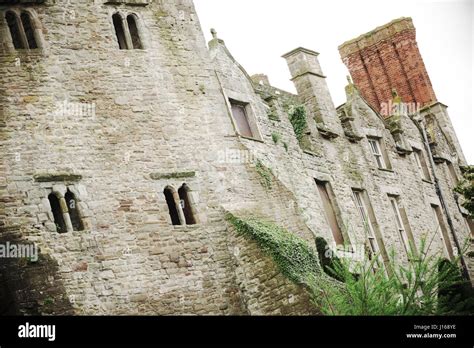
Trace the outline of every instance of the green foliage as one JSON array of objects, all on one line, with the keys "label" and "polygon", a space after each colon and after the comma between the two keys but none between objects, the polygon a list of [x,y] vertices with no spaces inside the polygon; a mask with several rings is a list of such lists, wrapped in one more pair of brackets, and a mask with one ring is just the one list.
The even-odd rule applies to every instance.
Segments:
[{"label": "green foliage", "polygon": [[304,107],[305,106],[296,106],[298,107],[294,107],[290,108],[289,113],[289,119],[293,127],[296,136],[299,142],[301,142],[302,141],[308,126],[307,124],[306,117],[306,111]]},{"label": "green foliage", "polygon": [[55,301],[52,297],[47,297],[46,299],[45,297],[44,304],[45,305],[52,305],[56,302]]},{"label": "green foliage", "polygon": [[328,244],[325,239],[320,237],[315,238],[316,249],[318,253],[320,263],[325,273],[331,277],[339,281],[345,280],[337,274],[334,270],[339,267],[341,262],[337,256],[331,257],[327,255],[329,248]]},{"label": "green foliage", "polygon": [[283,147],[284,147],[286,152],[290,151],[289,150],[289,147],[287,142],[283,142]]},{"label": "green foliage", "polygon": [[[306,241],[283,228],[269,222],[266,222],[254,217],[240,218],[228,213],[227,220],[236,228],[237,232],[255,241],[265,253],[273,258],[281,273],[289,279],[297,284],[305,285],[311,289],[315,285],[329,280],[323,273],[319,264],[318,257],[313,248],[310,247]],[[313,288],[311,292],[316,291]]]},{"label": "green foliage", "polygon": [[462,168],[463,174],[463,179],[456,188],[455,191],[459,193],[464,196],[465,201],[462,205],[465,209],[469,211],[471,218],[474,218],[474,166],[467,166]]},{"label": "green foliage", "polygon": [[275,144],[278,144],[279,140],[280,142],[281,137],[278,133],[274,132],[272,134],[272,139]]},{"label": "green foliage", "polygon": [[325,240],[321,238],[316,239],[317,254],[306,241],[281,227],[254,217],[241,218],[228,213],[226,218],[236,229],[238,233],[256,242],[263,251],[272,258],[282,274],[295,283],[303,286],[308,290],[313,302],[325,315],[352,315],[356,316],[367,315],[438,315],[473,314],[474,299],[470,285],[463,281],[457,262],[444,261],[437,255],[428,256],[429,246],[423,241],[418,253],[412,252],[409,256],[410,262],[406,265],[396,264],[393,252],[389,260],[392,273],[389,277],[381,267],[377,267],[379,256],[357,262],[328,255],[328,246]]},{"label": "green foliage", "polygon": [[343,280],[344,286],[343,290],[322,285],[321,296],[316,300],[323,313],[331,315],[401,315],[405,316],[416,315],[441,315],[467,313],[472,310],[472,298],[463,300],[461,295],[454,295],[453,292],[456,288],[464,286],[458,266],[441,267],[441,258],[436,255],[428,256],[426,243],[422,241],[421,252],[416,255],[412,252],[409,257],[411,261],[406,265],[396,264],[393,252],[389,260],[393,272],[388,277],[384,270],[376,267],[378,257],[355,264],[345,260],[334,264],[333,270],[338,277]]},{"label": "green foliage", "polygon": [[280,120],[276,112],[274,111],[272,111],[267,114],[269,119],[273,121],[280,121]]},{"label": "green foliage", "polygon": [[260,177],[260,182],[265,189],[270,190],[272,187],[273,178],[273,174],[271,170],[265,166],[263,164],[260,160],[258,160],[255,166],[256,170]]}]

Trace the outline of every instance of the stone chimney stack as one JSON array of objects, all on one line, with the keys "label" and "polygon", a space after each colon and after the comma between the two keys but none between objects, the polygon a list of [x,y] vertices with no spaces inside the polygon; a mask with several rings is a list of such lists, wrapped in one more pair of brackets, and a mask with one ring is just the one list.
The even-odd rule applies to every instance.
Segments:
[{"label": "stone chimney stack", "polygon": [[264,74],[256,74],[251,76],[252,81],[257,84],[270,86],[270,82],[268,76]]},{"label": "stone chimney stack", "polygon": [[432,85],[416,41],[416,31],[411,18],[400,18],[343,44],[339,48],[340,56],[347,67],[355,84],[358,88],[361,94],[374,109],[380,112],[382,104],[389,103],[392,97],[392,89],[396,89],[404,103],[419,103],[420,107],[430,105],[437,101]]},{"label": "stone chimney stack", "polygon": [[310,116],[312,116],[316,122],[318,130],[322,136],[331,138],[342,134],[342,128],[333,102],[327,85],[326,78],[323,73],[318,58],[319,53],[303,48],[298,48],[282,56],[286,59],[292,78],[293,82],[299,95],[305,104]]}]

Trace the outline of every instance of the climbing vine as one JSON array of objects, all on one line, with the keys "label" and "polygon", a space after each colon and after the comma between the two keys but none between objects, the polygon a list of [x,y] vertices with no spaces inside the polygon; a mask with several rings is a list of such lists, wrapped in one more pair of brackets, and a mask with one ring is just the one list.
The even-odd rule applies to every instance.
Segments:
[{"label": "climbing vine", "polygon": [[383,269],[374,272],[374,265],[378,257],[364,259],[355,263],[350,259],[339,259],[328,254],[327,243],[321,239],[316,240],[317,251],[310,247],[306,241],[283,228],[252,216],[244,218],[227,213],[226,218],[235,228],[238,233],[256,242],[263,252],[271,257],[281,273],[294,283],[305,286],[309,293],[315,306],[324,314],[335,315],[400,315],[467,314],[473,312],[474,304],[470,282],[465,282],[458,267],[458,261],[441,261],[449,263],[440,268],[440,258],[435,255],[428,256],[426,247],[432,244],[423,240],[417,253],[409,254],[409,258],[415,261],[403,266],[395,262],[395,250],[390,255],[389,261],[393,276],[387,277]]},{"label": "climbing vine", "polygon": [[304,135],[307,128],[306,113],[304,106],[299,106],[295,107],[291,107],[289,111],[289,119],[293,127],[296,137],[300,143],[303,139]]},{"label": "climbing vine", "polygon": [[272,187],[273,175],[272,170],[263,165],[263,163],[259,160],[258,159],[255,166],[256,170],[260,177],[260,182],[264,188],[270,190]]},{"label": "climbing vine", "polygon": [[255,241],[263,251],[273,259],[281,273],[296,284],[304,285],[309,288],[313,294],[317,292],[317,284],[327,281],[332,281],[322,271],[317,253],[312,249],[306,241],[283,228],[269,222],[263,221],[255,217],[239,218],[228,212],[227,219],[236,229],[238,233],[246,237]]}]

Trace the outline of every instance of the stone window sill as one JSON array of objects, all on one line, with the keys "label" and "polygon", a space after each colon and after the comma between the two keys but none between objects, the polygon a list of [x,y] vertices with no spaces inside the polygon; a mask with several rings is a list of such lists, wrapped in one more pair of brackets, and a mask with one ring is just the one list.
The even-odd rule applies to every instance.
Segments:
[{"label": "stone window sill", "polygon": [[194,225],[173,225],[173,226],[175,230],[184,231],[189,231],[198,229],[203,226],[200,224],[196,224]]},{"label": "stone window sill", "polygon": [[259,139],[245,136],[239,134],[238,137],[244,139],[253,141],[261,143],[264,143],[264,141]]}]

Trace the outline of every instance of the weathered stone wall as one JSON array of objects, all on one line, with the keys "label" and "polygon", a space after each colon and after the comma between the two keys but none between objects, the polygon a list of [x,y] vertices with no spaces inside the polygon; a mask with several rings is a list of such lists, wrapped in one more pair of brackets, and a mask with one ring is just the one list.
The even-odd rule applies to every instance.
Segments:
[{"label": "weathered stone wall", "polygon": [[[388,196],[398,196],[399,207],[406,212],[409,229],[418,245],[422,238],[433,239],[431,252],[443,252],[444,247],[431,210],[431,203],[442,208],[435,189],[433,171],[429,168],[431,180],[424,180],[414,158],[413,148],[421,150],[428,166],[430,166],[422,135],[412,120],[407,115],[400,115],[398,121],[401,132],[390,130],[390,124],[374,111],[359,94],[354,85],[348,85],[348,103],[338,108],[339,118],[328,120],[336,135],[328,138],[324,130],[320,132],[316,124],[315,115],[310,111],[318,109],[310,104],[331,105],[331,101],[321,100],[330,96],[324,93],[311,97],[292,96],[268,85],[256,75],[253,88],[247,74],[228,52],[223,41],[215,39],[210,43],[211,53],[225,97],[249,103],[252,108],[249,117],[257,120],[259,134],[264,143],[257,139],[249,139],[241,137],[241,141],[252,155],[270,168],[279,180],[295,197],[294,205],[315,237],[320,235],[331,243],[333,239],[314,180],[323,180],[331,183],[339,210],[338,219],[347,241],[354,246],[366,244],[366,232],[352,197],[352,188],[366,190],[377,220],[376,225],[381,243],[380,247],[388,253],[394,249],[399,262],[408,262]],[[464,242],[469,238],[469,231],[452,195],[453,185],[448,186],[449,174],[446,168],[438,164],[435,169],[443,191],[458,239]],[[307,120],[311,133],[312,151],[303,150],[299,145],[288,117],[289,106],[304,103],[308,112]],[[390,170],[382,170],[378,168],[366,137],[378,137],[386,151],[390,165]],[[360,137],[356,139],[342,131],[341,120],[347,117],[346,112],[350,113],[352,129]],[[306,74],[298,68],[292,68],[290,64],[300,64],[299,59],[288,59],[294,78],[299,79]],[[287,107],[277,108],[279,112],[277,121],[271,112],[268,100]],[[444,219],[450,243],[456,254],[456,246],[445,216]],[[445,143],[450,139],[438,137],[441,147],[446,146],[455,152],[456,148]],[[304,85],[309,89],[313,79],[322,78],[311,73]],[[276,145],[270,136],[276,132],[282,140]],[[456,171],[460,176],[458,162],[453,160]],[[306,58],[304,64],[318,55],[311,54],[311,58]],[[446,131],[437,124],[440,134]],[[288,151],[282,146],[283,142],[288,143]],[[313,52],[303,48],[301,52]]]},{"label": "weathered stone wall", "polygon": [[[144,7],[84,2],[70,4],[64,3],[30,7],[41,26],[42,49],[29,52],[15,51],[11,46],[4,18],[6,7],[1,7],[2,48],[0,56],[2,122],[2,223],[7,228],[22,226],[22,238],[37,244],[59,264],[55,275],[64,285],[64,293],[78,314],[247,314],[239,298],[232,256],[228,250],[228,233],[220,205],[238,202],[263,203],[290,226],[298,217],[293,210],[286,214],[277,192],[267,197],[256,173],[247,163],[229,163],[220,157],[223,149],[242,149],[235,134],[205,46],[197,17],[190,1],[167,2],[155,1]],[[68,189],[75,193],[85,230],[58,235],[47,197],[52,191],[64,194]],[[192,226],[171,226],[163,191],[167,184],[179,188],[184,182],[188,183],[199,223]],[[119,50],[111,17],[117,11],[136,14],[140,20],[142,40],[146,50]],[[95,113],[84,115],[65,115],[54,112],[65,102],[94,106]],[[177,179],[184,172],[196,172],[192,177]]]},{"label": "weathered stone wall", "polygon": [[[0,269],[6,286],[1,291],[17,305],[4,310],[25,313],[130,314],[313,314],[304,291],[277,274],[274,264],[251,243],[237,236],[224,220],[224,210],[249,212],[277,223],[312,243],[314,235],[333,241],[314,179],[330,181],[338,204],[340,221],[347,226],[346,235],[353,245],[365,243],[365,233],[351,197],[351,186],[368,190],[385,245],[402,250],[386,194],[399,194],[406,208],[412,231],[417,238],[426,233],[433,220],[428,203],[438,200],[432,184],[421,180],[412,155],[398,155],[395,141],[383,122],[360,97],[353,97],[354,124],[362,136],[377,135],[383,137],[394,171],[378,171],[365,138],[353,143],[344,135],[342,127],[336,127],[336,138],[328,139],[312,126],[312,152],[302,151],[288,118],[288,108],[306,101],[267,85],[255,85],[217,38],[208,53],[192,1],[140,1],[132,7],[130,1],[48,1],[42,5],[0,5],[0,231],[3,238],[16,240],[38,244],[42,256],[40,264],[25,264],[19,273],[24,279],[19,283],[16,265],[4,264]],[[21,11],[26,8],[32,15],[41,40],[38,50],[20,51],[13,48],[5,20],[6,9]],[[64,194],[68,189],[74,193],[85,230],[58,234],[47,196],[52,192]],[[173,227],[163,191],[166,186],[177,188],[187,183],[198,224]],[[144,50],[119,50],[111,15],[117,12],[137,15]],[[246,139],[235,133],[228,97],[249,103],[257,139]],[[406,143],[423,143],[410,120],[404,120]],[[452,197],[449,206],[461,237],[467,234]],[[271,186],[267,187],[256,165],[257,160],[272,171]],[[86,112],[62,113],[62,105],[87,105]],[[307,99],[307,110],[314,110],[309,103],[324,97],[322,105],[333,105],[328,94]],[[449,173],[439,164],[439,176],[447,183]],[[271,135],[278,134],[281,139],[275,144]],[[308,123],[314,122],[314,115],[308,114]],[[439,239],[432,246],[441,250]],[[326,110],[335,118],[337,110]],[[338,118],[329,122],[338,125]]]}]

